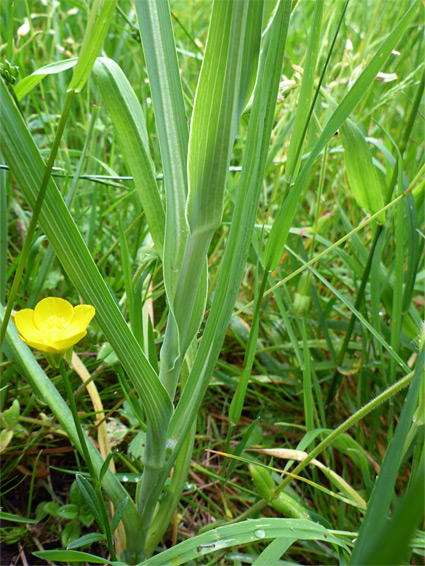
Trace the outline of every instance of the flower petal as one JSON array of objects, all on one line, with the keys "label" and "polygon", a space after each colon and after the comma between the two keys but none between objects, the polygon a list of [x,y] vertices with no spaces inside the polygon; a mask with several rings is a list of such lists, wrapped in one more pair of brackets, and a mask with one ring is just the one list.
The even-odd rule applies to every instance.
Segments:
[{"label": "flower petal", "polygon": [[34,348],[41,351],[41,352],[50,353],[55,353],[62,352],[62,350],[59,350],[50,344],[45,343],[42,339],[33,338],[29,339],[23,338],[25,337],[20,336],[20,337],[29,347]]},{"label": "flower petal", "polygon": [[87,333],[85,329],[73,334],[66,337],[60,338],[62,339],[53,340],[49,343],[50,347],[55,349],[51,351],[64,352],[81,340]]},{"label": "flower petal", "polygon": [[39,331],[34,322],[34,309],[22,309],[15,314],[14,319],[15,324],[19,332],[24,338],[29,339],[33,336],[39,335]]},{"label": "flower petal", "polygon": [[36,306],[34,312],[34,322],[37,327],[41,329],[44,323],[49,319],[53,317],[59,318],[65,323],[69,323],[72,319],[74,310],[71,304],[67,301],[63,299],[54,297],[48,297],[39,302]]},{"label": "flower petal", "polygon": [[74,312],[72,320],[70,323],[70,327],[71,327],[75,330],[81,331],[86,329],[95,314],[95,308],[90,305],[78,305],[74,308]]}]

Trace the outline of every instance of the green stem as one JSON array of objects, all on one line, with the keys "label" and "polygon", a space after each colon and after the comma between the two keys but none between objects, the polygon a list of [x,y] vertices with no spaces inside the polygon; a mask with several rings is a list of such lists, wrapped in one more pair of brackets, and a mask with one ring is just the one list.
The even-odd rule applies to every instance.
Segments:
[{"label": "green stem", "polygon": [[345,421],[331,433],[321,442],[318,445],[291,473],[291,475],[284,479],[282,483],[276,488],[275,492],[276,496],[292,481],[292,475],[297,475],[315,458],[328,447],[332,444],[337,437],[344,433],[352,426],[365,417],[369,413],[376,409],[380,405],[389,399],[401,390],[409,385],[413,378],[414,372],[412,371],[393,385],[388,388],[383,392],[360,409]]},{"label": "green stem", "polygon": [[148,425],[146,440],[146,444],[143,473],[140,489],[137,494],[137,506],[142,526],[139,536],[140,548],[144,548],[149,529],[152,522],[155,508],[165,480],[162,473],[164,466],[164,462],[158,461],[155,457],[151,458],[149,454],[153,449],[154,440],[151,433],[151,429]]},{"label": "green stem", "polygon": [[98,479],[87,447],[87,438],[82,428],[70,382],[63,360],[61,360],[59,368],[64,384],[66,393],[76,429],[82,453],[91,477],[94,482]]},{"label": "green stem", "polygon": [[109,551],[113,560],[117,560],[112,540],[112,534],[110,529],[110,525],[102,493],[99,479],[92,462],[87,444],[89,441],[82,428],[69,378],[67,373],[63,359],[61,359],[59,368],[64,384],[75,426],[79,440],[80,446],[93,483],[102,515],[107,542]]},{"label": "green stem", "polygon": [[14,278],[7,304],[6,310],[0,332],[0,350],[2,347],[8,323],[22,277],[31,245],[46,192],[54,162],[57,154],[64,129],[70,110],[75,90],[68,90],[66,97],[64,107],[50,154],[43,177],[40,188],[34,208],[17,269]]},{"label": "green stem", "polygon": [[[173,316],[169,316],[161,354],[160,379],[172,399],[175,394],[178,378],[185,355],[193,337],[191,330],[192,317],[198,314],[193,312],[196,298],[209,247],[214,231],[209,231],[197,234],[190,234],[187,239],[175,296],[173,301],[174,305]],[[200,316],[199,325],[201,320]]]},{"label": "green stem", "polygon": [[185,484],[190,466],[193,449],[197,423],[195,419],[182,447],[176,459],[170,484],[167,494],[161,504],[151,524],[146,541],[145,550],[146,556],[151,556],[171,521]]},{"label": "green stem", "polygon": [[341,375],[340,368],[344,360],[347,349],[351,338],[355,323],[357,319],[355,312],[359,310],[364,297],[365,290],[368,280],[376,247],[380,236],[383,229],[383,225],[378,225],[369,254],[366,266],[364,270],[354,306],[355,311],[351,315],[341,348],[337,357],[336,365],[325,403],[326,411],[328,411],[331,406],[331,402],[333,399],[334,393]]},{"label": "green stem", "polygon": [[258,334],[260,311],[261,306],[269,273],[268,271],[265,271],[257,297],[255,299],[255,304],[252,322],[246,349],[244,361],[244,368],[240,376],[238,387],[233,397],[229,410],[229,423],[233,426],[237,425],[241,416],[249,379],[252,369],[254,363]]}]

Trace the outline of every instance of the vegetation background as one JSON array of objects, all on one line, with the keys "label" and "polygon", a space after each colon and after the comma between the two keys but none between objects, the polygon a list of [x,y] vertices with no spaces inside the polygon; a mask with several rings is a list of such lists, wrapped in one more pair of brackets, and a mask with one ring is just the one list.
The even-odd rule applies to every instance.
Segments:
[{"label": "vegetation background", "polygon": [[[264,243],[281,204],[286,163],[314,11],[314,1],[300,0],[291,17],[277,107],[257,220],[245,274],[223,348],[200,411],[194,452],[184,492],[162,544],[165,548],[198,534],[203,527],[240,516],[261,499],[247,464],[254,462],[271,465],[273,481],[278,484],[288,460],[303,457],[284,449],[309,450],[346,419],[417,366],[424,307],[424,181],[419,179],[405,204],[387,209],[382,230],[374,220],[335,248],[330,246],[362,224],[372,211],[358,205],[348,176],[350,165],[342,133],[337,131],[310,173],[281,261],[267,280],[267,294],[262,303],[254,363],[239,424],[229,430],[229,409],[246,358],[255,298],[262,275]],[[53,174],[62,194],[75,193],[69,207],[92,255],[116,302],[127,317],[126,270],[134,275],[141,264],[149,265],[143,289],[144,321],[149,315],[158,352],[168,318],[161,265],[157,259],[120,140],[102,100],[94,79],[74,100]],[[93,516],[82,500],[73,477],[84,465],[49,409],[8,359],[3,357],[0,397],[3,426],[9,433],[2,437],[2,510],[28,519],[23,523],[2,523],[2,564],[45,564],[31,555],[34,550],[61,548],[94,529]],[[420,8],[400,43],[351,117],[367,141],[384,204],[399,194],[416,178],[424,162],[423,76],[424,72],[424,12]],[[315,520],[338,534],[351,549],[406,397],[405,389],[364,417],[318,458],[322,463],[309,466],[287,491]],[[134,492],[141,473],[145,435],[127,402],[132,390],[97,324],[93,322],[76,351],[85,368],[71,374],[80,417],[94,442],[99,442],[100,427],[106,426],[119,478]],[[88,1],[3,0],[0,24],[1,56],[19,68],[19,81],[46,64],[77,56],[87,22]],[[340,101],[410,3],[387,0],[351,0],[331,56],[323,87],[327,95],[318,97],[301,152],[305,161],[332,109],[332,100]],[[160,179],[162,169],[150,91],[132,2],[120,0],[101,53],[120,65],[143,106],[152,157]],[[189,123],[209,24],[211,1],[174,0],[170,2],[187,116]],[[18,185],[1,165],[0,299],[7,298],[22,248],[31,213]],[[75,288],[52,253],[43,232],[36,231],[15,308],[33,307],[42,297],[54,295],[79,303]],[[49,155],[72,70],[48,76],[19,102],[24,118],[43,156]],[[208,307],[214,293],[231,220],[250,113],[242,115],[232,156],[222,222],[210,245]],[[415,416],[406,433],[392,501],[403,500],[423,458],[424,436],[423,382]],[[300,539],[275,564],[334,564],[342,560],[335,545]],[[231,546],[193,561],[198,564],[255,564],[267,542]],[[343,2],[325,2],[316,76],[320,77]],[[403,563],[423,564],[425,544],[422,531],[416,531]],[[277,517],[292,515],[269,505],[254,516]],[[40,356],[38,360],[61,392],[61,379]],[[106,548],[95,542],[88,551],[104,556]],[[91,376],[99,397],[81,382]],[[396,183],[401,163],[402,188],[389,193]],[[238,448],[236,461],[222,455]],[[292,274],[311,259],[311,269]]]}]

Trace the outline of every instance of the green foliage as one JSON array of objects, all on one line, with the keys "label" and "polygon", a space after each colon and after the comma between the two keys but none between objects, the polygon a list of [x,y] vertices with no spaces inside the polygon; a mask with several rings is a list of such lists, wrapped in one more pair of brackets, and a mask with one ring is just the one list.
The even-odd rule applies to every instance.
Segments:
[{"label": "green foliage", "polygon": [[[84,368],[68,372],[78,412],[73,416],[62,396],[65,384],[57,373],[19,339],[11,319],[1,355],[2,541],[8,548],[54,562],[134,564],[348,564],[416,563],[423,560],[423,366],[424,196],[423,103],[424,81],[423,7],[419,1],[368,0],[295,2],[160,0],[39,3],[9,1],[0,18],[2,66],[0,124],[0,300],[9,310],[30,307],[49,294],[95,305],[96,317],[77,351]],[[121,563],[108,559],[112,531]],[[273,454],[273,469],[258,454]],[[0,321],[9,318],[1,305]]]}]

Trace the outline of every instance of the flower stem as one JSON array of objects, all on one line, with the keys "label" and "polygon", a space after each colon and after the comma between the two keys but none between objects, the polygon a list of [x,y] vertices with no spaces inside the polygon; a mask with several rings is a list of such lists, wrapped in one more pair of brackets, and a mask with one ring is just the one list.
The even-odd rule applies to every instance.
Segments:
[{"label": "flower stem", "polygon": [[111,555],[112,560],[117,560],[113,544],[109,520],[106,509],[101,489],[101,484],[91,459],[87,443],[89,441],[83,430],[79,419],[76,405],[70,382],[63,359],[60,361],[60,371],[64,384],[75,426],[79,440],[81,451],[89,471],[94,487],[102,515],[105,533],[107,540],[108,549]]}]

